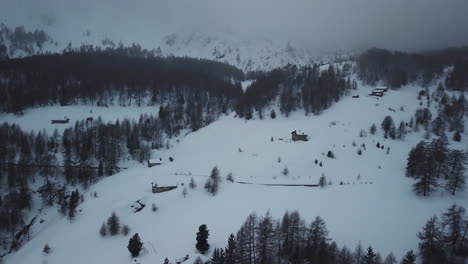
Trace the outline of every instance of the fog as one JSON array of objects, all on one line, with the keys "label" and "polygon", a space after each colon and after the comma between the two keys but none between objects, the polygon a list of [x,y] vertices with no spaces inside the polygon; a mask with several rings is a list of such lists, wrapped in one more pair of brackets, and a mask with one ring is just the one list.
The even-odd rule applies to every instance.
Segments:
[{"label": "fog", "polygon": [[229,34],[241,38],[264,38],[294,41],[312,49],[342,49],[346,50],[363,49],[376,46],[391,49],[414,51],[464,45],[468,45],[468,1],[464,0],[281,0],[79,0],[0,0],[0,21],[10,26],[23,25],[29,28],[42,28],[53,33],[53,37],[64,41],[82,36],[84,31],[89,30],[95,38],[111,37],[117,40],[122,39],[150,45],[155,39],[172,32],[196,32],[206,34]]}]

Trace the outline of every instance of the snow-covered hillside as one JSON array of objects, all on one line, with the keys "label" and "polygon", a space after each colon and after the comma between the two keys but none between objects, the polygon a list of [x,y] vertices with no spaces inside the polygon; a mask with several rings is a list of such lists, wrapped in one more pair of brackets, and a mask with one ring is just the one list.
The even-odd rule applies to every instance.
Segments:
[{"label": "snow-covered hillside", "polygon": [[[146,250],[139,258],[139,263],[162,263],[167,256],[172,261],[189,254],[191,262],[197,255],[195,248],[195,234],[199,225],[207,224],[210,234],[209,242],[212,248],[225,246],[230,233],[236,232],[247,215],[254,211],[261,215],[269,210],[276,219],[286,211],[297,210],[309,221],[318,215],[324,218],[330,231],[330,236],[340,244],[353,248],[360,240],[363,245],[371,245],[384,255],[393,251],[399,259],[409,249],[417,250],[418,244],[416,234],[431,215],[441,213],[453,203],[468,207],[468,197],[465,191],[452,196],[444,191],[438,191],[430,197],[418,197],[410,190],[414,180],[405,177],[406,158],[410,149],[423,138],[423,131],[409,133],[404,140],[384,139],[380,127],[376,135],[358,136],[361,129],[368,130],[373,122],[379,126],[385,116],[391,115],[397,124],[402,120],[408,121],[420,104],[417,98],[418,87],[407,86],[399,90],[391,90],[383,97],[378,99],[367,96],[372,87],[361,87],[318,116],[305,116],[303,112],[297,112],[286,118],[282,116],[272,119],[244,121],[233,114],[224,116],[210,125],[195,132],[180,137],[171,149],[163,149],[153,152],[153,157],[162,159],[163,165],[149,168],[143,164],[134,166],[115,175],[102,180],[85,191],[84,202],[79,205],[79,213],[73,222],[57,215],[57,208],[50,208],[41,212],[39,218],[45,221],[35,225],[31,238],[19,251],[7,256],[6,263],[132,263],[127,247],[129,237],[120,236],[102,238],[98,232],[101,225],[115,211],[123,224],[130,225],[131,234],[138,232]],[[1,115],[1,121],[16,122],[26,129],[51,129],[46,120],[37,122],[40,111],[50,112],[50,108],[26,111],[23,117]],[[218,166],[223,176],[219,194],[213,197],[204,191],[203,186],[213,166]],[[332,184],[325,188],[307,187],[265,186],[261,184],[293,183],[298,184],[316,184],[323,173]],[[52,111],[57,117],[78,115],[82,111],[89,113],[89,108],[55,107]],[[152,181],[161,185],[177,184],[178,188],[169,192],[154,194],[150,191]],[[292,142],[290,132],[298,129],[311,137],[308,142]],[[185,199],[182,194],[183,185],[187,186],[192,176],[199,187],[189,191]],[[450,148],[466,150],[466,132],[461,143],[450,140]],[[252,184],[229,183],[224,178],[231,171],[235,180]],[[147,206],[135,214],[132,206],[138,200]],[[118,111],[108,117],[111,121],[118,115],[132,116],[128,111]],[[47,256],[41,252],[46,243],[53,249]],[[333,159],[325,157],[330,149],[337,157]],[[151,203],[158,204],[157,213],[151,210]],[[136,113],[153,110],[142,108],[131,112]],[[290,172],[286,176],[281,172],[286,166]],[[375,148],[378,141],[385,149]],[[316,158],[323,166],[314,163]],[[362,155],[356,154],[360,147]],[[357,99],[351,95],[361,95]],[[436,111],[434,103],[431,110]],[[169,163],[169,157],[175,160]]]},{"label": "snow-covered hillside", "polygon": [[[340,51],[314,51],[292,41],[274,40],[266,38],[250,38],[234,36],[230,33],[220,34],[215,34],[192,32],[166,33],[158,32],[137,43],[147,50],[155,50],[157,56],[173,56],[201,58],[224,62],[235,66],[245,71],[268,70],[290,64],[303,65],[314,63],[326,63],[341,58],[348,58],[350,53]],[[6,53],[10,57],[22,57],[32,55],[39,52],[61,52],[70,44],[74,49],[84,44],[105,47],[116,47],[121,44],[128,47],[134,43],[134,39],[128,38],[123,39],[120,35],[109,32],[94,31],[89,29],[82,29],[83,32],[72,31],[76,34],[64,33],[60,24],[55,27],[42,25],[38,28],[44,31],[37,31],[38,26],[30,25],[26,28],[21,25],[0,24],[0,44],[6,47]],[[64,35],[70,37],[64,39]]]}]

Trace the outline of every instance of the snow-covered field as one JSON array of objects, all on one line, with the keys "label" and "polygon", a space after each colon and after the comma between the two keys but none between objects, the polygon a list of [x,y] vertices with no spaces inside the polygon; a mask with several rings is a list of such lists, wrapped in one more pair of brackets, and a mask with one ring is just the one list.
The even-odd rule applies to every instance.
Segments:
[{"label": "snow-covered field", "polygon": [[[46,130],[49,135],[54,132],[55,128],[59,132],[61,132],[66,128],[74,125],[76,121],[82,121],[89,117],[96,119],[100,116],[104,122],[113,122],[126,118],[138,120],[141,114],[148,114],[157,115],[159,111],[159,106],[144,106],[140,107],[134,106],[125,107],[117,106],[111,106],[107,107],[90,105],[84,106],[72,105],[70,106],[48,106],[25,110],[23,115],[0,113],[0,121],[19,125],[23,130],[34,131]],[[56,119],[61,120],[65,119],[65,117],[70,119],[69,124],[51,124],[51,120]]]},{"label": "snow-covered field", "polygon": [[[71,224],[66,218],[57,217],[56,207],[45,211],[40,216],[45,222],[37,226],[31,240],[17,252],[7,257],[7,263],[132,263],[127,247],[129,237],[120,236],[101,238],[98,232],[101,225],[115,210],[122,223],[131,226],[131,234],[138,232],[147,251],[139,259],[140,263],[163,263],[165,256],[172,260],[190,254],[192,261],[195,254],[195,234],[200,224],[207,224],[210,234],[209,242],[212,248],[225,246],[229,233],[235,233],[249,213],[254,212],[262,216],[268,209],[276,219],[286,211],[297,210],[309,221],[318,215],[325,219],[331,236],[341,246],[345,244],[351,249],[360,241],[364,246],[371,245],[384,256],[391,251],[399,258],[409,249],[417,250],[418,242],[416,235],[428,218],[443,211],[455,202],[468,208],[468,196],[466,192],[452,196],[442,190],[427,198],[417,197],[411,190],[412,180],[404,176],[407,155],[410,149],[423,138],[423,132],[412,132],[403,140],[384,139],[379,125],[386,115],[391,115],[397,126],[401,120],[408,121],[419,106],[416,87],[405,87],[397,91],[390,90],[383,98],[377,99],[366,96],[370,87],[361,87],[351,95],[359,94],[360,98],[345,97],[319,116],[305,116],[303,112],[294,113],[288,118],[280,116],[274,119],[244,121],[231,115],[222,117],[210,125],[184,137],[169,150],[163,149],[153,153],[153,158],[162,158],[163,165],[149,168],[144,165],[137,165],[100,181],[85,193],[85,201],[78,206],[81,211]],[[16,122],[26,129],[50,129],[49,119],[66,115],[72,119],[89,115],[90,107],[51,107],[28,111],[21,117],[2,115],[0,121]],[[213,166],[218,166],[224,179],[227,173],[232,172],[235,180],[254,183],[281,183],[316,184],[322,172],[333,185],[323,188],[248,185],[223,181],[218,195],[212,196],[204,191],[203,186]],[[113,120],[155,110],[155,108],[94,109],[93,113]],[[151,194],[151,181],[162,185],[174,183],[180,187],[168,193]],[[290,133],[294,130],[302,131],[310,136],[309,142],[292,142]],[[190,190],[186,199],[182,195],[183,183],[186,187],[190,179],[191,174],[198,184],[196,190]],[[359,138],[360,129],[368,130],[373,122],[379,127],[377,134]],[[146,204],[146,208],[135,214],[130,206],[138,199]],[[461,143],[454,144],[449,133],[450,148],[467,149],[466,133]],[[43,255],[42,250],[46,242],[52,249],[51,254]],[[328,159],[325,154],[330,150],[334,152],[336,159]],[[358,156],[357,151],[364,142],[366,149]],[[159,207],[157,213],[150,210],[153,202]],[[286,166],[290,173],[286,176],[280,173]],[[377,141],[385,146],[385,150],[376,148]],[[322,167],[314,163],[315,158],[322,163]],[[169,162],[168,157],[173,157],[175,162]],[[91,197],[94,192],[98,194],[97,198]],[[390,154],[385,152],[390,146]]]}]

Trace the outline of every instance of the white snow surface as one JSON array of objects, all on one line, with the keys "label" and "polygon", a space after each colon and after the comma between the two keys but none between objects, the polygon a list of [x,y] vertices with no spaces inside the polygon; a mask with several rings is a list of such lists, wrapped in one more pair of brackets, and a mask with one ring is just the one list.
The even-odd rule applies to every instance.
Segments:
[{"label": "white snow surface", "polygon": [[[432,215],[441,213],[455,202],[468,209],[468,197],[466,192],[453,195],[441,190],[428,197],[418,197],[412,191],[413,180],[404,176],[408,151],[423,138],[423,132],[412,132],[403,140],[384,139],[379,126],[386,115],[391,115],[397,126],[401,120],[408,121],[419,106],[416,96],[420,88],[406,87],[396,91],[391,90],[381,99],[367,97],[370,87],[361,87],[353,94],[361,94],[357,100],[347,96],[320,115],[305,116],[303,112],[293,113],[288,119],[279,114],[276,119],[254,120],[246,121],[227,114],[208,126],[183,137],[172,148],[154,151],[153,158],[163,158],[164,165],[149,168],[144,164],[136,165],[113,176],[103,179],[84,193],[85,201],[78,206],[81,211],[73,222],[57,215],[57,207],[42,211],[40,218],[46,221],[42,224],[37,224],[30,241],[17,252],[6,257],[6,263],[47,263],[52,264],[73,263],[133,263],[126,247],[129,237],[119,236],[101,238],[98,232],[101,225],[115,211],[123,224],[130,225],[131,234],[139,233],[146,249],[138,259],[139,263],[162,263],[167,256],[171,261],[189,254],[191,263],[196,257],[195,236],[199,225],[206,223],[210,232],[209,242],[212,248],[226,246],[228,236],[237,231],[250,212],[262,215],[269,210],[276,219],[288,211],[297,210],[309,222],[319,215],[325,219],[330,235],[339,245],[353,249],[360,240],[364,247],[371,245],[384,256],[392,251],[399,259],[410,249],[417,251],[418,244],[417,233]],[[39,129],[51,127],[46,121],[53,116],[72,116],[71,108],[53,107],[28,111],[23,117],[0,116],[1,120],[18,123],[26,129]],[[322,172],[334,184],[323,188],[266,186],[229,183],[224,178],[231,171],[235,180],[256,183],[279,183],[316,184]],[[219,166],[223,180],[218,196],[212,196],[205,192],[203,186],[213,166]],[[151,182],[175,182],[180,185],[174,191],[156,194],[151,193]],[[289,137],[292,130],[300,130],[309,135],[310,140],[306,142],[292,142]],[[186,187],[192,175],[198,185],[195,190],[189,189],[187,199],[182,196],[183,182]],[[113,119],[148,109],[112,111],[108,118]],[[360,129],[368,130],[373,122],[378,126],[378,134],[359,138]],[[453,142],[449,133],[450,148],[467,149],[466,133],[461,143]],[[147,205],[141,212],[134,213],[130,206],[139,200]],[[49,255],[42,254],[42,249],[46,243],[53,249]],[[356,152],[362,142],[367,146],[360,157]],[[337,159],[330,159],[325,156],[329,149],[335,153]],[[286,165],[290,171],[285,177],[281,172]],[[375,148],[377,141],[385,146],[385,150]],[[157,212],[151,211],[153,201],[159,207]],[[313,163],[315,159],[323,162],[323,168]],[[89,107],[77,107],[85,113],[89,113]],[[168,162],[168,157],[174,157],[174,162]],[[386,154],[386,148],[390,146],[390,153]],[[91,197],[94,192],[98,194],[97,198]],[[354,140],[358,146],[351,146]],[[347,184],[341,186],[340,180]]]}]

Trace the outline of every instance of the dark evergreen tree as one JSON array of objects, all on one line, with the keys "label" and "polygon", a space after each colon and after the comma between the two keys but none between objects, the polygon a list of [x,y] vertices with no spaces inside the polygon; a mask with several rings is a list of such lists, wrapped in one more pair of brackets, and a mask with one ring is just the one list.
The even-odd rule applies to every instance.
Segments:
[{"label": "dark evergreen tree", "polygon": [[191,189],[195,189],[196,188],[196,184],[194,179],[192,176],[190,180],[189,186]]},{"label": "dark evergreen tree", "polygon": [[365,255],[363,256],[362,261],[363,264],[377,264],[377,258],[376,254],[372,248],[373,247],[369,246]]},{"label": "dark evergreen tree", "polygon": [[[397,261],[393,253],[389,253],[386,257],[382,263],[383,264],[397,264]],[[377,263],[379,263],[378,261]]]},{"label": "dark evergreen tree", "polygon": [[446,183],[445,188],[449,191],[454,195],[456,191],[461,191],[465,189],[466,182],[465,177],[465,166],[468,162],[468,156],[465,152],[458,150],[452,150],[448,155],[448,159],[446,173],[447,182]]},{"label": "dark evergreen tree", "polygon": [[120,230],[120,220],[118,216],[117,216],[115,212],[113,212],[111,216],[108,218],[107,225],[109,232],[109,234],[113,236],[119,234]]},{"label": "dark evergreen tree", "polygon": [[420,255],[421,255],[422,264],[429,264],[444,263],[446,258],[445,253],[443,247],[443,235],[441,229],[440,231],[439,222],[436,216],[431,217],[424,226],[422,231],[418,233],[418,237],[420,241],[419,246]]},{"label": "dark evergreen tree", "polygon": [[221,249],[215,248],[211,259],[211,263],[214,264],[225,264],[225,254],[223,250],[224,249]]},{"label": "dark evergreen tree", "polygon": [[450,250],[450,255],[452,262],[458,249],[462,248],[463,240],[462,242],[463,233],[467,230],[463,230],[464,226],[464,221],[465,210],[462,206],[458,206],[454,203],[442,216],[442,225],[446,231],[445,240],[449,246]]},{"label": "dark evergreen tree", "polygon": [[68,216],[70,220],[73,220],[75,217],[76,213],[76,209],[78,205],[80,197],[79,194],[78,190],[74,190],[76,191],[72,191],[68,205]]},{"label": "dark evergreen tree", "polygon": [[237,252],[237,245],[236,240],[233,234],[231,234],[228,239],[228,243],[226,248],[225,249],[225,264],[236,264],[238,263]]},{"label": "dark evergreen tree", "polygon": [[107,227],[105,223],[103,223],[100,228],[99,232],[102,237],[108,236],[107,235]]},{"label": "dark evergreen tree", "polygon": [[205,187],[206,191],[213,195],[213,196],[216,195],[219,189],[219,186],[221,179],[219,170],[216,165],[212,170],[210,176],[205,184]]},{"label": "dark evergreen tree", "polygon": [[276,114],[274,110],[272,110],[270,114],[270,116],[273,120],[274,119],[276,118]]},{"label": "dark evergreen tree", "polygon": [[276,255],[276,235],[274,227],[274,221],[269,212],[267,212],[266,215],[259,220],[257,230],[256,228],[257,246],[256,245],[257,252],[256,257],[259,264],[267,264],[273,262]]},{"label": "dark evergreen tree", "polygon": [[50,246],[46,243],[43,249],[43,253],[48,254],[49,254],[51,250]]},{"label": "dark evergreen tree", "polygon": [[409,250],[403,259],[402,258],[401,264],[415,264],[416,262],[416,256],[411,249],[410,252]]},{"label": "dark evergreen tree", "polygon": [[135,233],[132,238],[129,239],[129,242],[127,247],[133,258],[138,257],[142,248],[143,244],[138,234],[139,233]]},{"label": "dark evergreen tree", "polygon": [[370,128],[370,134],[374,135],[376,132],[377,128],[375,124],[376,123],[373,123]]},{"label": "dark evergreen tree", "polygon": [[391,137],[389,138],[395,139],[396,134],[395,127],[393,120],[391,116],[386,116],[383,121],[381,125],[382,128],[384,132],[384,136],[386,139],[389,135]]},{"label": "dark evergreen tree", "polygon": [[196,235],[196,239],[197,243],[196,244],[196,248],[201,254],[205,254],[208,250],[210,246],[208,243],[209,231],[207,228],[207,226],[203,224],[199,226],[199,230]]}]

